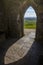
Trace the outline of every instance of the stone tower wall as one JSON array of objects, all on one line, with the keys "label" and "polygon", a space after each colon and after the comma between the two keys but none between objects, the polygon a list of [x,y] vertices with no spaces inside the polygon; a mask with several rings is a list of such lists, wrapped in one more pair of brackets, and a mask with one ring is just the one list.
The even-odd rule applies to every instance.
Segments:
[{"label": "stone tower wall", "polygon": [[43,1],[41,0],[3,0],[1,1],[0,2],[0,35],[4,35],[2,37],[4,36],[5,39],[9,37],[19,38],[23,36],[24,34],[24,29],[23,25],[24,25],[23,21],[23,17],[26,10],[30,5],[35,9],[37,16],[37,22],[36,27],[37,25],[36,30],[36,40],[43,40],[43,29],[42,31],[43,25]]}]

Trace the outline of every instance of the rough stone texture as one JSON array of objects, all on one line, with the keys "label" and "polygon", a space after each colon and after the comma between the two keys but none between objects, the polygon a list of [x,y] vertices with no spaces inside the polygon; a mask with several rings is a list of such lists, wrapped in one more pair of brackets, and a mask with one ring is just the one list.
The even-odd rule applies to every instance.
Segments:
[{"label": "rough stone texture", "polygon": [[41,41],[40,42],[42,41],[43,43],[43,29],[42,31],[43,27],[43,3],[42,5],[43,1],[39,0],[38,12],[38,18],[37,22],[38,20],[37,24],[37,28],[36,31],[37,29],[36,33],[36,37],[37,41]]},{"label": "rough stone texture", "polygon": [[[43,29],[42,31],[43,25],[43,21],[42,23],[43,19],[43,1],[39,0],[15,0],[17,1],[13,0],[4,0],[0,1],[0,31],[5,33],[5,38],[12,37],[17,38],[18,37],[19,38],[23,36],[24,34],[24,29],[23,25],[24,25],[23,21],[23,17],[26,10],[30,5],[35,9],[37,16],[37,23],[36,26],[37,24],[36,30],[37,28],[36,33],[36,38],[37,42],[39,39],[41,41],[43,38]],[[40,33],[39,34],[39,32],[40,32]]]},{"label": "rough stone texture", "polygon": [[[21,40],[23,44],[20,44],[20,45],[18,44],[18,46],[15,43],[16,47],[15,47],[15,51],[17,49],[18,55],[17,54],[16,52],[14,52],[14,53],[12,52],[13,54],[16,54],[17,57],[15,57],[15,55],[12,56],[11,54],[11,58],[8,59],[8,56],[7,58],[6,61],[8,61],[9,62],[9,60],[10,60],[10,62],[14,62],[12,60],[17,61],[17,62],[9,64],[8,65],[14,65],[15,64],[15,65],[43,65],[43,0],[0,0],[0,42],[6,39],[6,38],[9,38],[9,37],[12,38],[12,37],[16,39],[17,38],[17,39],[23,36],[24,35],[24,27],[23,26],[25,24],[23,23],[23,17],[26,10],[31,5],[34,9],[36,11],[36,14],[37,14],[37,23],[36,23],[36,37],[35,37],[36,39],[35,40],[37,41],[35,43],[33,43],[33,45],[31,46],[31,44],[28,44],[28,42],[32,43],[32,39],[29,41],[29,39],[26,37],[26,41],[25,38]],[[9,43],[8,43],[8,40],[7,41],[5,41],[5,43],[4,42],[3,43],[0,43],[0,65],[2,64],[4,65],[3,63],[4,63],[4,56],[5,56],[5,54],[8,49],[10,47],[10,45],[12,45],[12,42],[11,42],[12,40],[10,39]],[[17,61],[18,58],[20,59],[22,57],[24,58],[19,61]],[[30,47],[30,49],[29,52],[27,53],[27,51],[29,48]],[[10,59],[13,57],[14,57],[15,59],[12,59],[11,61]],[[23,57],[27,53],[27,55],[25,57]],[[19,53],[18,50],[21,49]],[[8,48],[6,49],[7,46],[8,45]],[[12,49],[14,50],[13,48],[12,48],[11,50],[12,51]],[[28,42],[26,42],[28,40]],[[38,41],[38,43],[36,43]],[[21,43],[20,41],[19,43]],[[40,44],[39,42],[41,42]],[[4,51],[6,52],[4,53]],[[39,63],[37,61],[39,61]],[[23,49],[22,46],[23,46]],[[25,52],[26,49],[26,52]],[[11,53],[11,52],[8,52]],[[20,56],[17,56],[20,55]],[[31,36],[30,37],[31,38]],[[1,47],[1,46],[3,46]],[[20,53],[22,53],[20,54]],[[23,55],[23,54],[25,54]],[[29,61],[29,63],[28,62]],[[22,63],[22,62],[24,62]],[[32,33],[31,33],[32,34]],[[33,37],[33,36],[32,36]],[[13,41],[14,42],[14,41]],[[24,41],[24,42],[23,42]],[[25,43],[25,44],[24,43]],[[27,43],[27,44],[26,43]],[[22,48],[22,49],[21,48]],[[27,61],[26,61],[27,60]],[[42,60],[42,61],[41,60]],[[38,64],[37,63],[38,63]]]}]

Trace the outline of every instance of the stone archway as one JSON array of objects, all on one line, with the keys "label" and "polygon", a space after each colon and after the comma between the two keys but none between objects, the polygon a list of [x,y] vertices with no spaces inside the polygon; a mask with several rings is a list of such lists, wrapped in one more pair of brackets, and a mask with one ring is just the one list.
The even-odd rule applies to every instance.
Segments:
[{"label": "stone archway", "polygon": [[[21,17],[20,16],[21,20],[21,32],[20,32],[22,35],[23,37],[24,33],[24,24],[23,20],[24,14],[28,7],[31,6],[32,6],[35,11],[37,16],[38,16],[38,12],[36,3],[33,1],[29,1],[31,0],[27,1],[29,0],[23,2],[23,3],[19,8],[19,13]],[[37,22],[36,24],[36,30],[37,28]]]},{"label": "stone archway", "polygon": [[[21,20],[22,25],[21,23],[21,28],[22,32],[21,30],[22,33],[21,33],[23,37],[24,32],[23,31],[23,21],[22,23],[23,19],[23,16],[27,8],[31,5],[35,10],[37,15],[37,19],[36,28],[36,39],[34,40],[39,41],[43,41],[43,33],[42,29],[43,27],[43,23],[41,23],[43,19],[43,9],[42,5],[43,7],[42,3],[41,5],[42,1],[37,1],[35,2],[34,0],[30,1],[32,0],[26,0],[28,1],[24,1],[22,5],[20,7],[20,11],[19,12],[22,17],[21,16],[22,22]],[[39,2],[39,3],[38,4],[38,2]],[[40,32],[40,33],[39,34],[39,32]]]},{"label": "stone archway", "polygon": [[29,35],[29,33],[31,33],[35,35],[36,33],[36,27],[37,19],[37,15],[33,7],[31,6],[29,6],[26,11],[24,15],[24,35]]},{"label": "stone archway", "polygon": [[[36,42],[39,41],[43,42],[43,30],[42,29],[43,29],[43,0],[18,0],[18,3],[17,0],[15,1],[14,0],[8,0],[8,1],[6,0],[6,1],[4,0],[6,2],[4,3],[5,12],[6,12],[5,16],[7,15],[7,17],[4,17],[4,14],[2,18],[4,18],[5,20],[4,20],[4,24],[7,25],[6,22],[8,22],[8,18],[9,18],[9,27],[10,27],[10,33],[12,38],[14,36],[15,37],[15,34],[18,36],[19,33],[20,37],[24,35],[24,28],[23,28],[23,17],[26,10],[31,5],[35,10],[37,14],[38,18],[37,18],[37,28],[36,28]],[[19,24],[17,24],[17,14],[19,14],[20,15],[20,21],[19,22],[20,22],[20,25],[21,25],[19,31],[18,31],[18,28],[17,28],[19,26]],[[2,54],[2,55],[0,55],[0,56],[2,56],[1,59],[2,61],[0,62],[3,63],[3,60],[2,60],[4,56],[2,56],[2,55],[5,55],[3,52],[5,51],[5,47],[3,47],[3,44],[1,49],[2,50],[0,54]],[[36,53],[39,52],[40,50],[42,50],[42,47],[40,48],[40,46],[43,46],[43,45],[39,45],[39,47],[36,45],[37,47],[34,47],[34,48],[37,48],[39,51],[38,51],[35,49],[35,51],[37,51],[37,52],[34,53]],[[6,30],[7,27],[5,26],[5,27],[3,27],[3,30]],[[19,4],[20,1],[23,1],[22,3]],[[41,52],[41,55],[42,55],[42,52]],[[36,1],[36,3],[34,1]],[[10,3],[10,6],[9,6]],[[6,43],[7,46],[7,43]],[[14,8],[14,7],[16,7]],[[9,13],[7,14],[7,13]],[[7,18],[7,17],[9,17]],[[13,34],[13,33],[15,33]],[[5,44],[4,45],[5,46]],[[2,5],[2,4],[1,4]],[[13,12],[13,13],[12,13]],[[6,19],[7,19],[7,20]],[[18,25],[18,26],[17,25]],[[17,27],[16,26],[17,26]],[[9,46],[10,47],[10,46]],[[38,48],[37,48],[38,47]],[[7,48],[8,49],[8,48]],[[40,49],[39,48],[40,48]],[[3,49],[3,50],[2,49]],[[20,50],[21,51],[21,50]],[[5,52],[6,53],[6,52]]]}]

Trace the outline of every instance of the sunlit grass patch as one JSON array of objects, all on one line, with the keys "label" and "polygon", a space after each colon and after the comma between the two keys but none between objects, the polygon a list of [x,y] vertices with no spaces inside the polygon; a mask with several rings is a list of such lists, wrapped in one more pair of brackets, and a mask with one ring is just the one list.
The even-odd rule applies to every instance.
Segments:
[{"label": "sunlit grass patch", "polygon": [[25,20],[24,23],[24,28],[29,29],[35,29],[36,27],[36,20]]}]

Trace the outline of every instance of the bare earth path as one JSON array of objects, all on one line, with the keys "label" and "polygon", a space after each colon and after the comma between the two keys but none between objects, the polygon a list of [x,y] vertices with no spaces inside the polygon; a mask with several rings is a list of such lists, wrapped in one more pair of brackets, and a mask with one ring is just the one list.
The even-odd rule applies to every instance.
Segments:
[{"label": "bare earth path", "polygon": [[28,35],[32,32],[36,32],[36,30],[34,29],[24,29],[24,34],[27,35]]}]

